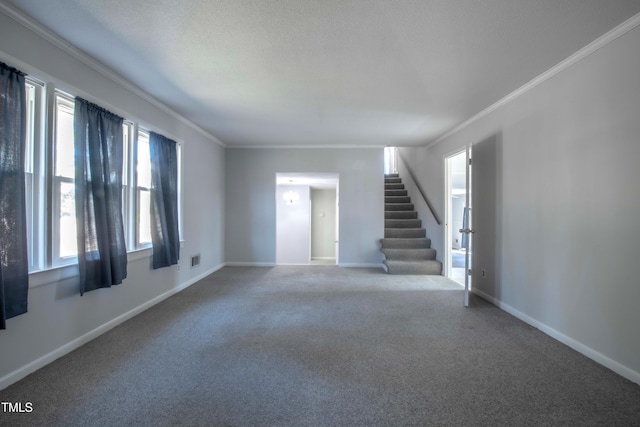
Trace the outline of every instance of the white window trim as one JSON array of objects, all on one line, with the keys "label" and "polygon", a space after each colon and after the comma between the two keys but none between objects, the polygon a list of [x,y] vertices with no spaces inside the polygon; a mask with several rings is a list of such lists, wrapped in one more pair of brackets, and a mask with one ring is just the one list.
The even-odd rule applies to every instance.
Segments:
[{"label": "white window trim", "polygon": [[34,87],[33,123],[29,131],[33,130],[31,137],[32,144],[30,156],[32,161],[31,168],[31,192],[26,196],[30,198],[29,202],[31,208],[28,227],[30,233],[28,242],[29,272],[43,269],[47,262],[46,204],[47,185],[46,174],[45,124],[46,104],[46,88],[44,83],[27,75],[25,83]]},{"label": "white window trim", "polygon": [[[78,277],[78,264],[76,263],[49,267],[29,273],[29,287],[30,289],[43,286],[63,280],[72,279]],[[145,248],[131,251],[127,253],[128,264],[139,260],[150,259],[152,254],[151,248]]]},{"label": "white window trim", "polygon": [[127,251],[130,252],[135,250],[135,238],[133,222],[135,219],[135,206],[136,206],[134,193],[135,173],[134,141],[137,133],[137,123],[125,119],[124,123],[129,129],[128,137],[125,143],[124,162],[124,168],[122,180],[123,186],[123,219],[125,227],[125,239]]},{"label": "white window trim", "polygon": [[48,175],[50,182],[50,192],[49,203],[51,215],[49,219],[51,232],[49,238],[49,266],[53,268],[77,263],[77,255],[63,257],[59,255],[60,241],[60,189],[62,183],[74,183],[74,179],[66,177],[56,176],[55,166],[56,164],[56,151],[57,143],[56,139],[57,131],[58,98],[69,103],[69,107],[73,110],[75,101],[72,95],[55,89],[53,99],[53,113],[52,128],[50,150],[50,172]]},{"label": "white window trim", "polygon": [[135,206],[134,211],[134,215],[135,221],[133,222],[134,236],[134,249],[138,250],[139,249],[151,248],[153,242],[139,242],[141,220],[140,222],[140,190],[151,192],[151,188],[141,186],[137,183],[139,182],[137,170],[138,160],[138,150],[139,136],[144,133],[149,141],[151,132],[143,128],[138,127],[135,136],[134,158],[133,165],[134,172],[133,176],[134,188],[134,202]]},{"label": "white window trim", "polygon": [[183,151],[184,147],[181,142],[177,142],[177,155],[178,175],[177,179],[178,199],[178,221],[179,237],[182,247],[183,227],[182,219],[183,217],[183,193],[182,189],[183,177],[183,161],[184,155]]}]

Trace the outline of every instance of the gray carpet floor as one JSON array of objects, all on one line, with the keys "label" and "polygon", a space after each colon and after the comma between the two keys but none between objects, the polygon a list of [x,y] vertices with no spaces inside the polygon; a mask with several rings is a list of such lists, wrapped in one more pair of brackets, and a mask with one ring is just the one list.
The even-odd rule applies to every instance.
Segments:
[{"label": "gray carpet floor", "polygon": [[157,426],[180,425],[225,426],[386,426],[403,425],[503,426],[640,426],[640,386],[630,382],[480,299],[473,299],[471,308],[463,308],[461,286],[441,277],[392,276],[375,269],[347,269],[330,266],[262,268],[225,268],[130,320],[0,392],[0,401],[33,403],[33,412],[26,414],[0,414],[0,425],[93,426]]}]

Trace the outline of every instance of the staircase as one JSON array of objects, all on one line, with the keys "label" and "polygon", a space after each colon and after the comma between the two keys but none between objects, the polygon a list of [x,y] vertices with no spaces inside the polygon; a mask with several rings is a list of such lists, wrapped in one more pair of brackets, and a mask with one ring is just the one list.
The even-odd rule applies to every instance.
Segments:
[{"label": "staircase", "polygon": [[442,263],[436,260],[436,250],[431,248],[431,241],[426,236],[426,232],[410,198],[407,194],[401,179],[397,174],[387,174],[385,178],[385,230],[384,237],[381,241],[381,250],[386,258],[383,262],[387,268],[388,274],[442,275]]}]

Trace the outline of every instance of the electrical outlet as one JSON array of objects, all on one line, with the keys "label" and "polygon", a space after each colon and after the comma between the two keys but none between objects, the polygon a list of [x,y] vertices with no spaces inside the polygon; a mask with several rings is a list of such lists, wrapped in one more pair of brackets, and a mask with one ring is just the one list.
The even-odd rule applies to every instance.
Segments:
[{"label": "electrical outlet", "polygon": [[486,270],[484,269],[483,268],[481,274],[482,278],[486,278]]},{"label": "electrical outlet", "polygon": [[177,264],[177,271],[181,271],[181,265],[179,264]]}]

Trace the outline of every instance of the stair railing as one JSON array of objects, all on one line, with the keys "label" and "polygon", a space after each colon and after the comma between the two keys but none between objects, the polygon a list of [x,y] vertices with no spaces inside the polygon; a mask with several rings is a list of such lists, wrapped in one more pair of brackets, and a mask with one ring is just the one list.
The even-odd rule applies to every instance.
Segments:
[{"label": "stair railing", "polygon": [[427,196],[421,185],[415,176],[412,170],[404,158],[402,154],[398,150],[397,157],[399,157],[417,188],[420,194],[425,202],[437,224],[441,225],[440,219]]}]

